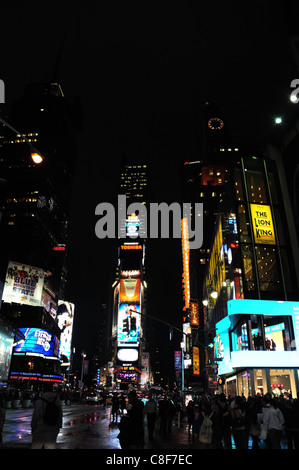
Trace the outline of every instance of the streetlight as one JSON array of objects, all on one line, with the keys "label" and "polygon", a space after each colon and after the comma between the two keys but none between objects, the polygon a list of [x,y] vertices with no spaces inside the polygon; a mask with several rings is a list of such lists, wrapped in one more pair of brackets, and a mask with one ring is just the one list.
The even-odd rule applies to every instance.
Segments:
[{"label": "streetlight", "polygon": [[184,339],[180,344],[181,348],[181,352],[182,356],[181,365],[182,366],[181,370],[181,374],[182,386],[181,384],[182,392],[182,398],[184,403]]},{"label": "streetlight", "polygon": [[42,155],[23,134],[14,128],[2,118],[0,118],[0,122],[2,122],[5,126],[9,128],[15,133],[18,135],[22,135],[22,136],[26,143],[30,146],[31,152],[31,157],[33,161],[35,164],[39,164],[43,162],[44,158]]},{"label": "streetlight", "polygon": [[81,386],[83,390],[83,378],[84,362],[84,358],[86,357],[86,353],[85,355],[84,351],[81,352],[82,360],[81,375]]}]

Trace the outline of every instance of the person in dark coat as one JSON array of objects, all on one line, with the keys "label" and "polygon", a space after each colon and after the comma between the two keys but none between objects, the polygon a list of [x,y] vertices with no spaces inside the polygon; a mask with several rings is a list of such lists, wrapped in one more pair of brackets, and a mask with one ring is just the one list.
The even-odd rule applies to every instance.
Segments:
[{"label": "person in dark coat", "polygon": [[222,448],[222,442],[223,442],[225,449],[232,449],[231,430],[231,417],[228,402],[225,395],[222,392],[219,396],[218,401],[219,410],[218,411],[218,447]]},{"label": "person in dark coat", "polygon": [[138,400],[137,396],[135,391],[131,391],[128,396],[128,401],[127,414],[121,418],[121,420],[118,425],[120,432],[118,436],[120,443],[122,449],[143,449],[144,445],[144,425],[143,421],[144,417],[144,405],[142,401]]},{"label": "person in dark coat", "polygon": [[195,408],[193,400],[190,400],[188,403],[186,410],[188,423],[188,433],[189,439],[191,436],[191,429],[193,435],[193,426],[195,414]]},{"label": "person in dark coat", "polygon": [[118,416],[120,402],[119,401],[118,393],[117,392],[113,395],[112,400],[112,407],[111,411],[112,415],[112,422],[117,422],[117,414]]},{"label": "person in dark coat", "polygon": [[[53,385],[50,383],[45,383],[43,386],[43,395],[34,402],[34,409],[31,420],[32,440],[31,449],[56,449],[56,442],[59,431],[62,426],[62,419],[63,415],[61,402],[59,397],[53,389]],[[44,415],[47,404],[47,401],[53,401],[55,398],[55,404],[58,408],[58,415],[56,424],[50,425],[45,423],[44,419]]]}]

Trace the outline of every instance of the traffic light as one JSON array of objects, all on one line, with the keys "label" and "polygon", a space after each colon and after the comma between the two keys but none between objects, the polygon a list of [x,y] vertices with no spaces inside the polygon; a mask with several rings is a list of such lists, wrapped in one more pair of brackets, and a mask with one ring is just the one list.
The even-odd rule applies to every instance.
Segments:
[{"label": "traffic light", "polygon": [[209,332],[208,335],[208,347],[211,349],[215,348],[214,347],[214,337],[213,333]]},{"label": "traffic light", "polygon": [[123,333],[128,334],[129,334],[129,320],[127,316],[123,321],[123,329],[122,327]]}]

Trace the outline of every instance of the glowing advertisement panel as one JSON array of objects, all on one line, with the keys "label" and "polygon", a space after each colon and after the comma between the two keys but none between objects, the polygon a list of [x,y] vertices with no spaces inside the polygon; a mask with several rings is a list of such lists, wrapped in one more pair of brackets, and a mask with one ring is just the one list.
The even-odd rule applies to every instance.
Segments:
[{"label": "glowing advertisement panel", "polygon": [[133,363],[138,361],[139,355],[138,348],[129,348],[125,347],[127,348],[118,348],[117,355],[118,360],[122,362]]},{"label": "glowing advertisement panel", "polygon": [[272,217],[271,210],[270,206],[266,205],[256,204],[250,204],[251,209],[251,213],[253,228],[254,232],[255,242],[261,244],[269,244],[273,245],[276,243],[275,238],[273,222]]},{"label": "glowing advertisement panel", "polygon": [[42,298],[44,278],[44,272],[42,269],[16,262],[9,261],[6,276],[2,300],[5,302],[12,302],[35,306],[42,306]]},{"label": "glowing advertisement panel", "polygon": [[120,282],[120,302],[135,302],[139,303],[140,301],[140,289],[141,283],[140,279],[128,277],[129,278],[121,279]]},{"label": "glowing advertisement panel", "polygon": [[118,346],[137,346],[139,342],[140,338],[140,319],[141,315],[137,313],[140,312],[140,305],[134,304],[119,304],[118,321],[118,337],[117,335]]},{"label": "glowing advertisement panel", "polygon": [[49,334],[47,331],[41,329],[35,328],[20,328],[20,330],[23,334],[25,336],[25,340],[16,345],[13,352],[19,354],[24,353],[29,353],[38,354],[44,356],[54,357],[54,356],[58,357],[59,346],[59,342],[58,338],[54,335]]},{"label": "glowing advertisement panel", "polygon": [[[227,303],[228,312],[228,316],[216,324],[216,336],[215,341],[216,357],[223,358],[219,363],[219,375],[231,372],[237,367],[253,367],[292,368],[299,367],[299,302],[243,299],[232,300]],[[245,330],[242,331],[241,340],[237,343],[236,348],[230,349],[230,334],[234,345],[234,333],[231,333],[231,319],[236,315],[241,319],[243,314],[248,317],[262,315],[272,317],[277,316],[277,322],[270,326],[265,326],[264,331],[266,349],[257,348],[253,349],[248,347],[249,339]],[[284,337],[285,323],[282,321],[283,317],[291,319],[294,332],[294,340],[292,343],[292,350],[284,350]],[[251,333],[254,340],[257,333],[254,328]]]},{"label": "glowing advertisement panel", "polygon": [[13,334],[9,335],[6,331],[2,331],[0,326],[0,384],[7,381],[8,377],[8,374],[11,360],[13,345]]},{"label": "glowing advertisement panel", "polygon": [[61,331],[59,352],[59,356],[63,363],[70,362],[71,356],[71,348],[73,328],[74,314],[74,304],[63,300],[59,300],[58,303],[58,312],[57,310],[58,325]]},{"label": "glowing advertisement panel", "polygon": [[232,364],[231,355],[230,342],[230,338],[229,334],[231,322],[228,315],[226,317],[216,324],[216,336],[214,340],[215,346],[215,358],[220,359],[219,363],[218,370],[219,375],[226,374],[230,373],[234,371]]}]

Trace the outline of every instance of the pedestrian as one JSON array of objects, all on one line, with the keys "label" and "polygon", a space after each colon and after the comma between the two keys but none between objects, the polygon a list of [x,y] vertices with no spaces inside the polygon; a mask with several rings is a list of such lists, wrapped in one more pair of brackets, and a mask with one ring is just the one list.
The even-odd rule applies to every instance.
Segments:
[{"label": "pedestrian", "polygon": [[170,434],[171,432],[172,426],[172,422],[176,412],[176,409],[174,404],[171,398],[169,397],[168,396],[166,408],[167,421],[166,426],[166,430],[167,434]]},{"label": "pedestrian", "polygon": [[260,436],[261,432],[260,421],[259,417],[261,413],[262,409],[261,399],[256,396],[248,398],[248,410],[249,434],[252,440],[252,449],[255,450],[260,448]]},{"label": "pedestrian", "polygon": [[143,449],[144,445],[144,428],[143,424],[144,412],[144,405],[142,401],[138,400],[137,396],[135,391],[131,391],[128,396],[127,414],[121,418],[121,420],[118,425],[120,432],[118,436],[120,443],[122,449]]},{"label": "pedestrian", "polygon": [[219,394],[218,403],[219,408],[218,415],[218,447],[222,449],[222,441],[225,449],[232,449],[231,432],[231,416],[228,402],[224,393]]},{"label": "pedestrian", "polygon": [[198,441],[200,424],[200,406],[197,404],[196,403],[194,407],[193,418],[192,428],[193,432],[193,436],[196,448],[198,445]]},{"label": "pedestrian", "polygon": [[157,412],[157,406],[156,402],[152,396],[152,394],[150,393],[147,401],[144,407],[144,413],[146,414],[147,420],[147,424],[149,440],[152,441],[153,439],[153,435],[155,427],[156,418]]},{"label": "pedestrian", "polygon": [[112,422],[116,422],[117,424],[117,416],[119,412],[119,399],[118,394],[116,391],[113,395],[112,400],[112,407],[111,411],[112,415]]},{"label": "pedestrian", "polygon": [[2,435],[5,422],[6,414],[5,402],[3,394],[1,394],[0,397],[0,442],[1,444],[3,439]]},{"label": "pedestrian", "polygon": [[216,448],[217,444],[217,438],[215,430],[216,430],[216,416],[212,409],[210,402],[205,399],[200,403],[201,410],[199,414],[199,425],[198,444],[199,448],[204,449],[212,449]]},{"label": "pedestrian", "polygon": [[248,432],[246,428],[246,412],[244,402],[241,396],[236,396],[233,403],[232,402],[233,407],[231,409],[231,416],[232,432],[236,448],[237,449],[248,449]]},{"label": "pedestrian", "polygon": [[284,403],[284,407],[282,410],[284,416],[285,422],[285,429],[288,445],[288,449],[294,449],[299,450],[299,403],[298,399],[294,400],[287,399]]},{"label": "pedestrian", "polygon": [[121,412],[122,416],[124,415],[124,411],[126,408],[126,398],[124,394],[121,395],[120,404]]},{"label": "pedestrian", "polygon": [[193,434],[193,426],[195,415],[195,408],[193,400],[189,400],[186,410],[187,417],[188,423],[188,436],[190,439],[191,435],[191,429],[192,431],[192,436]]},{"label": "pedestrian", "polygon": [[[53,384],[50,382],[45,382],[43,386],[43,393],[34,403],[34,408],[31,421],[32,441],[31,449],[56,449],[56,442],[59,431],[62,426],[62,407],[60,399],[56,392],[53,389]],[[45,411],[46,413],[47,405],[52,402],[54,403],[56,415],[53,423],[47,425]],[[53,411],[51,416],[54,416]]]},{"label": "pedestrian", "polygon": [[285,421],[281,410],[278,408],[276,400],[265,396],[263,399],[264,406],[262,410],[262,423],[264,430],[267,434],[263,438],[269,448],[274,449],[281,449],[281,444],[282,432]]},{"label": "pedestrian", "polygon": [[161,400],[159,400],[159,409],[160,427],[159,434],[165,436],[167,432],[167,405],[167,398],[165,395],[164,398]]}]

